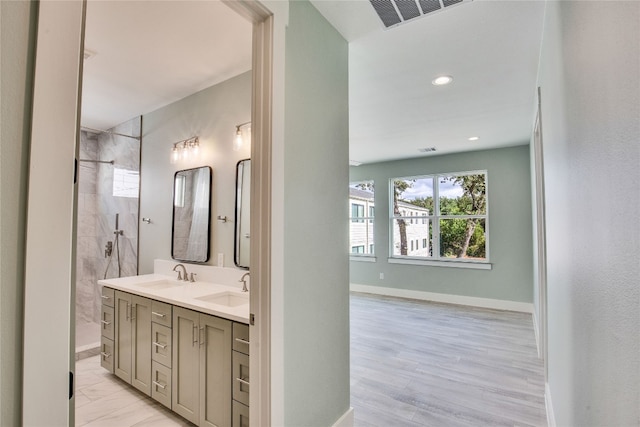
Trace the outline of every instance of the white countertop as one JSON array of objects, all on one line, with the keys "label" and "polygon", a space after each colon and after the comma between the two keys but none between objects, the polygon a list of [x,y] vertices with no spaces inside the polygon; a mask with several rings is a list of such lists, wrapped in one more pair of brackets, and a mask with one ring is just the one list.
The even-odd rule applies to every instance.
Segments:
[{"label": "white countertop", "polygon": [[[199,300],[197,298],[220,292],[227,292],[244,296],[249,296],[235,287],[199,281],[193,283],[189,282],[179,281],[172,277],[160,274],[148,274],[142,275],[111,279],[99,280],[99,284],[107,287],[193,310],[247,324],[249,323],[249,304],[244,304],[232,307]],[[162,288],[149,287],[150,282],[167,281],[178,286]]]}]

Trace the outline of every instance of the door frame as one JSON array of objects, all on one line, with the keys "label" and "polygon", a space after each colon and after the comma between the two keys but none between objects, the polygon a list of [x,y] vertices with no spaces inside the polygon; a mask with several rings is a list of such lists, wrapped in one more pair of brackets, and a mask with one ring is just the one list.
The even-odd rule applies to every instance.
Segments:
[{"label": "door frame", "polygon": [[543,359],[545,383],[548,381],[548,352],[547,333],[548,329],[547,314],[547,267],[546,244],[546,217],[545,200],[544,165],[542,131],[541,102],[541,88],[538,86],[537,95],[537,111],[534,126],[533,139],[535,186],[535,200],[536,210],[535,214],[536,228],[536,240],[537,262],[537,283],[538,301],[536,325],[538,333],[538,345],[539,357]]},{"label": "door frame", "polygon": [[[44,0],[39,3],[38,31],[34,85],[26,243],[23,396],[22,414],[24,425],[74,425],[75,399],[68,397],[69,377],[75,370],[74,329],[75,235],[77,186],[74,182],[79,136],[86,0],[63,2]],[[225,0],[226,4],[253,23],[252,161],[251,212],[252,244],[252,286],[250,310],[255,320],[250,328],[252,385],[250,405],[252,424],[269,425],[271,421],[271,238],[273,54],[274,17],[272,12],[257,0]]]}]

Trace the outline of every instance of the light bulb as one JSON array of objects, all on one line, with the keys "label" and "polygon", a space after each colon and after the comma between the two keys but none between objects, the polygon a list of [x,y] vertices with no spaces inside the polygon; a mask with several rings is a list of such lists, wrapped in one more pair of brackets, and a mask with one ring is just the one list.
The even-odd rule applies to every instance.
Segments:
[{"label": "light bulb", "polygon": [[236,135],[234,141],[233,146],[233,150],[236,151],[240,150],[243,144],[242,133],[239,127],[237,127]]},{"label": "light bulb", "polygon": [[179,152],[177,147],[175,145],[172,150],[170,160],[171,164],[175,164],[178,161],[179,157]]}]

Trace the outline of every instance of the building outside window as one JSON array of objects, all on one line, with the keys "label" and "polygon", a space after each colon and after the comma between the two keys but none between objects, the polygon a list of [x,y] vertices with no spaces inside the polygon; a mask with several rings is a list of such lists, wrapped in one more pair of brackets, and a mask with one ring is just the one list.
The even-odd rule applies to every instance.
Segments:
[{"label": "building outside window", "polygon": [[[391,257],[408,257],[441,260],[474,261],[487,261],[487,210],[486,171],[394,178],[390,180],[390,203]],[[414,217],[421,217],[421,221]]]},{"label": "building outside window", "polygon": [[350,246],[352,255],[374,255],[374,214],[375,210],[374,197],[374,185],[373,181],[358,182],[350,183],[349,187],[350,221]]}]

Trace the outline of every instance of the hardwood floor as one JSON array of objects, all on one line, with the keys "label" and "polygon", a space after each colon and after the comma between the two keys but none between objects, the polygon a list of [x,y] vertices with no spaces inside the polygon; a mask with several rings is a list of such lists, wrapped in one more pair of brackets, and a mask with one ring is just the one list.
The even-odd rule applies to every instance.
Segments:
[{"label": "hardwood floor", "polygon": [[353,293],[351,297],[351,404],[354,408],[355,427],[446,426],[546,426],[543,369],[542,363],[537,354],[531,315],[526,314]]},{"label": "hardwood floor", "polygon": [[[490,426],[545,426],[543,366],[537,357],[531,315],[352,293],[351,298],[351,405],[355,408],[355,427],[401,427],[428,426],[449,427]],[[99,357],[95,356],[76,362],[76,426],[91,427],[194,426],[123,382],[99,366]]]}]

